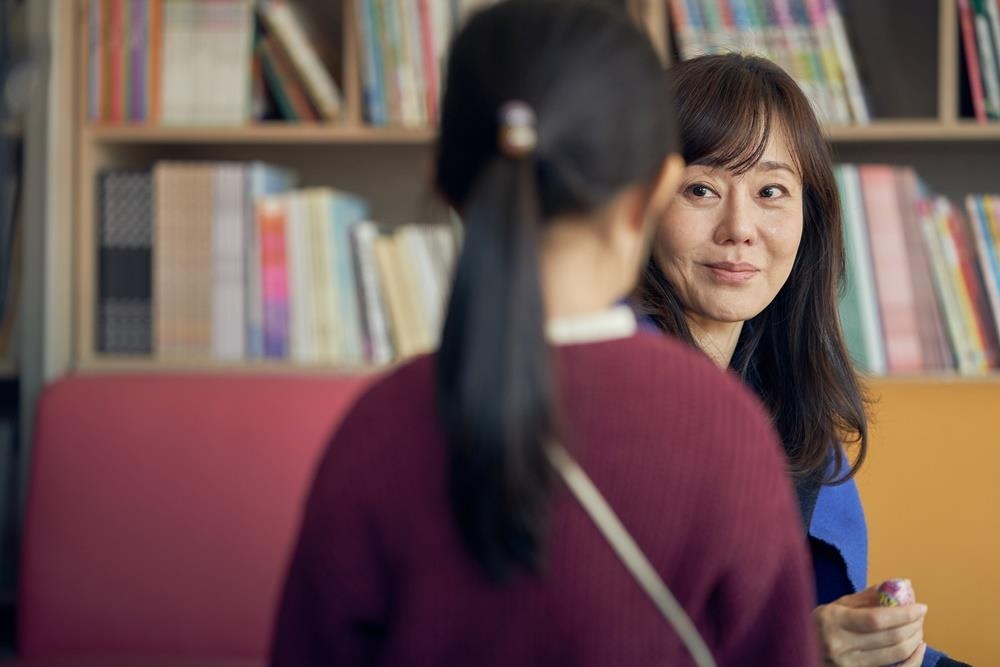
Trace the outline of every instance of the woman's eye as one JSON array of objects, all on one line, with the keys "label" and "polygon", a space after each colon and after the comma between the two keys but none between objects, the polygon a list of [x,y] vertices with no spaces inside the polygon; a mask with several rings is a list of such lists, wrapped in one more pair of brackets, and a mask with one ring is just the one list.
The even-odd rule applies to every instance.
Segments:
[{"label": "woman's eye", "polygon": [[782,195],[786,192],[784,188],[774,185],[770,185],[772,186],[767,186],[761,189],[760,196],[764,198],[776,198]]},{"label": "woman's eye", "polygon": [[712,192],[706,185],[696,184],[688,187],[688,192],[697,198],[705,198],[711,196]]}]

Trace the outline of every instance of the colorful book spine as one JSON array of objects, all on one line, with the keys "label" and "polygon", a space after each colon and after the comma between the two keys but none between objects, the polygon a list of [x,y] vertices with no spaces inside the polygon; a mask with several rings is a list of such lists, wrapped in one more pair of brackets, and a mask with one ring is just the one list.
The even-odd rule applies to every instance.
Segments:
[{"label": "colorful book spine", "polygon": [[[930,198],[920,203],[924,238],[934,276],[934,284],[940,305],[945,317],[946,328],[958,371],[962,374],[977,373],[977,366],[983,358],[982,352],[975,350],[965,328],[965,319],[962,313],[960,287],[955,283],[952,270],[953,264],[957,266],[957,255],[952,248],[947,226],[947,203],[938,198]],[[942,220],[946,221],[942,229]]]},{"label": "colorful book spine", "polygon": [[147,55],[148,70],[146,79],[147,83],[147,97],[148,101],[147,120],[152,123],[158,123],[162,117],[161,102],[162,98],[163,66],[163,19],[164,11],[162,0],[149,0]]},{"label": "colorful book spine", "polygon": [[355,0],[355,15],[360,36],[359,45],[359,60],[361,67],[364,102],[364,117],[367,122],[376,126],[386,125],[381,79],[381,55],[377,36],[373,10],[374,0]]},{"label": "colorful book spine", "polygon": [[295,177],[292,172],[261,163],[252,163],[246,170],[246,199],[244,203],[246,286],[245,295],[247,357],[252,358],[265,358],[264,331],[264,308],[261,231],[255,211],[257,202],[262,199],[283,193],[295,186]]},{"label": "colorful book spine", "polygon": [[977,122],[986,123],[987,119],[984,89],[977,51],[973,13],[968,0],[957,0],[958,4],[963,46],[968,76],[970,83],[974,113]]},{"label": "colorful book spine", "polygon": [[264,357],[284,359],[289,356],[289,296],[288,263],[286,240],[287,205],[288,195],[263,197],[255,204],[261,251],[261,288],[263,304],[263,337]]},{"label": "colorful book spine", "polygon": [[977,253],[983,272],[983,280],[985,289],[989,299],[994,329],[1000,333],[1000,256],[997,252],[997,246],[993,242],[992,233],[988,211],[990,207],[988,197],[968,195],[965,200],[966,208],[971,224]]},{"label": "colorful book spine", "polygon": [[282,44],[299,76],[304,83],[307,93],[322,117],[327,120],[335,120],[341,109],[341,94],[333,78],[319,57],[314,47],[309,41],[301,24],[288,4],[281,2],[268,1],[260,9],[269,29]]},{"label": "colorful book spine", "polygon": [[352,244],[359,297],[359,316],[362,320],[363,341],[366,360],[374,364],[386,364],[392,360],[394,353],[382,278],[379,274],[375,254],[374,245],[379,232],[372,221],[363,221],[352,228]]},{"label": "colorful book spine", "polygon": [[995,119],[1000,117],[1000,72],[998,72],[997,55],[994,50],[994,41],[989,16],[986,9],[984,0],[972,0],[973,17],[977,41],[977,49],[985,94],[985,106],[988,117]]},{"label": "colorful book spine", "polygon": [[102,50],[104,21],[103,10],[104,4],[99,0],[93,0],[89,4],[88,25],[88,118],[93,122],[101,122],[104,118],[102,104],[103,87],[105,83],[103,76],[103,58],[106,53]]},{"label": "colorful book spine", "polygon": [[131,6],[131,21],[129,67],[130,86],[129,101],[129,120],[136,122],[143,122],[147,120],[147,102],[146,98],[147,86],[146,80],[147,74],[147,65],[146,61],[148,37],[148,18],[149,0],[130,0]]},{"label": "colorful book spine", "polygon": [[114,123],[121,123],[124,117],[123,111],[125,92],[125,84],[123,78],[125,67],[125,60],[123,44],[125,26],[124,21],[124,12],[125,0],[111,0],[111,21],[109,61],[110,65],[110,110],[108,120]]},{"label": "colorful book spine", "polygon": [[837,0],[821,0],[832,39],[841,67],[853,119],[856,124],[866,124],[870,122],[870,115],[855,63],[853,53],[849,43]]},{"label": "colorful book spine", "polygon": [[420,38],[422,62],[422,70],[425,96],[426,120],[430,122],[436,122],[438,115],[439,85],[438,77],[439,75],[436,56],[437,51],[433,29],[433,18],[430,7],[430,0],[419,0],[417,11],[420,28]]}]

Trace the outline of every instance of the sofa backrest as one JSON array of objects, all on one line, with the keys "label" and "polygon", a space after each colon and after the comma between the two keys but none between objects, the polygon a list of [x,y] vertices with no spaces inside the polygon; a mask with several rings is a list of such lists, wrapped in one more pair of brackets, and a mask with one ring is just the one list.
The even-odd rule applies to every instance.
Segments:
[{"label": "sofa backrest", "polygon": [[256,657],[266,655],[274,610],[314,464],[331,431],[371,378],[361,377],[296,377],[276,375],[119,375],[71,377],[46,389],[38,404],[19,585],[18,650],[25,658],[62,654],[139,654]]}]

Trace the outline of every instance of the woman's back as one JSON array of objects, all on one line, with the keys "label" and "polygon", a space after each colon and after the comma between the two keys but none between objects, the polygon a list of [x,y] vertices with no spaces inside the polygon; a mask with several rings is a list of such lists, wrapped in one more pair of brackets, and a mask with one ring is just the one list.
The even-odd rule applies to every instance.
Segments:
[{"label": "woman's back", "polygon": [[[273,655],[274,665],[365,664],[396,665],[690,665],[687,651],[580,506],[559,484],[554,489],[542,570],[538,575],[515,572],[507,582],[493,583],[464,549],[455,529],[447,488],[447,452],[432,391],[436,357],[430,355],[403,366],[364,396],[333,439],[319,468],[285,595]],[[720,664],[815,665],[808,612],[812,602],[806,555],[778,445],[761,410],[738,385],[693,352],[653,335],[641,335],[558,346],[553,356],[565,444],[602,493],[697,626]]]}]

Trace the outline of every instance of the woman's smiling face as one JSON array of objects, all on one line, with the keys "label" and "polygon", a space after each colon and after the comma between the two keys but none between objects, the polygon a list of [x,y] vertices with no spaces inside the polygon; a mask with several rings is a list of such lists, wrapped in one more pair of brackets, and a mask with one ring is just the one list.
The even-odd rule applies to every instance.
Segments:
[{"label": "woman's smiling face", "polygon": [[678,194],[672,201],[658,226],[654,246],[654,259],[679,296],[689,319],[707,324],[744,322],[756,316],[772,302],[790,275],[801,240],[803,228],[803,194],[802,179],[781,132],[772,132],[760,160],[744,173],[738,174],[721,167],[690,165],[685,170]]}]

